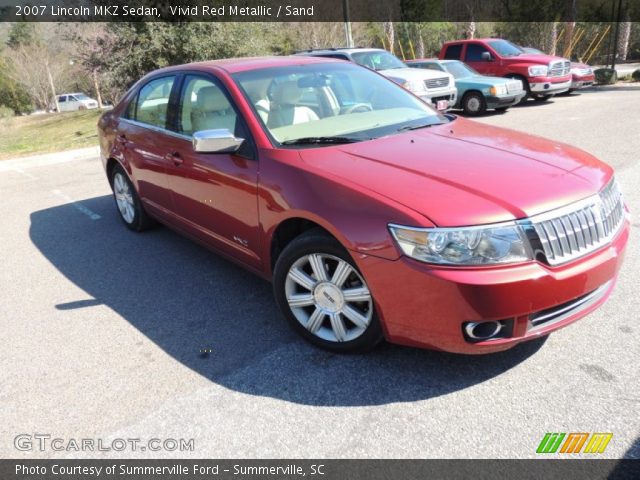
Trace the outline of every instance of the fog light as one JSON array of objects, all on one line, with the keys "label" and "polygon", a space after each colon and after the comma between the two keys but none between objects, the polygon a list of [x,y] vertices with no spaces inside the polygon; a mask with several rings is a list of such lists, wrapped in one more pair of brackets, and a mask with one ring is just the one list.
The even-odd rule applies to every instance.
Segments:
[{"label": "fog light", "polygon": [[464,327],[464,331],[469,338],[476,341],[488,340],[497,337],[503,329],[503,323],[499,321],[489,321],[487,322],[469,322]]}]

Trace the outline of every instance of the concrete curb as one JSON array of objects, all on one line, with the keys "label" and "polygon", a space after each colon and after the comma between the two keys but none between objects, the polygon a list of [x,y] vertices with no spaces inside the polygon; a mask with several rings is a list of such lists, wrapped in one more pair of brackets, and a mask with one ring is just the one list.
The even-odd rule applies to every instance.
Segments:
[{"label": "concrete curb", "polygon": [[99,157],[100,153],[98,146],[93,146],[80,149],[29,156],[6,160],[0,160],[0,172],[18,169],[22,169],[67,162],[77,160],[85,160]]}]

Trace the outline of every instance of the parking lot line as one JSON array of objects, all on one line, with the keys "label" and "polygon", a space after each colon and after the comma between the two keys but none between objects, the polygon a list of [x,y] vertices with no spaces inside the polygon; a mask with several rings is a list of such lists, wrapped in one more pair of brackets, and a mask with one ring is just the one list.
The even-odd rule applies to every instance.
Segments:
[{"label": "parking lot line", "polygon": [[76,208],[77,210],[86,215],[93,220],[98,220],[102,217],[80,203],[74,200],[70,197],[59,190],[55,189],[56,190],[52,190],[52,193],[68,202]]}]

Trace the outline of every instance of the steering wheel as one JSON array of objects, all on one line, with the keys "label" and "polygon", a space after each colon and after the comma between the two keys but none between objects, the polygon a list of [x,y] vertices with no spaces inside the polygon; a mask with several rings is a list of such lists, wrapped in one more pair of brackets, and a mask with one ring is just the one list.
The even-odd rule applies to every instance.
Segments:
[{"label": "steering wheel", "polygon": [[373,111],[372,107],[368,104],[364,103],[358,103],[348,107],[344,112],[344,114],[359,113],[369,112]]}]

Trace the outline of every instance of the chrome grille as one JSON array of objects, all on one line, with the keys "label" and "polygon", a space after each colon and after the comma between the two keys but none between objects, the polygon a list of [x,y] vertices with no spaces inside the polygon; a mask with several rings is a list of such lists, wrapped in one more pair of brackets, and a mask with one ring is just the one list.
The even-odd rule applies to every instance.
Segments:
[{"label": "chrome grille", "polygon": [[611,240],[619,230],[624,220],[624,207],[621,192],[613,179],[598,195],[556,213],[546,214],[531,218],[532,225],[540,241],[541,246],[548,263],[552,265],[557,265],[584,255],[594,251]]},{"label": "chrome grille", "polygon": [[523,89],[523,85],[521,81],[520,80],[516,80],[514,81],[509,81],[507,84],[507,89],[508,93],[512,93],[522,91]]},{"label": "chrome grille", "polygon": [[424,83],[427,89],[434,88],[439,88],[444,87],[449,85],[449,78],[447,77],[441,77],[439,78],[429,79],[424,81]]},{"label": "chrome grille", "polygon": [[550,76],[564,76],[569,74],[571,67],[571,63],[566,60],[551,62],[549,66],[549,72]]}]

